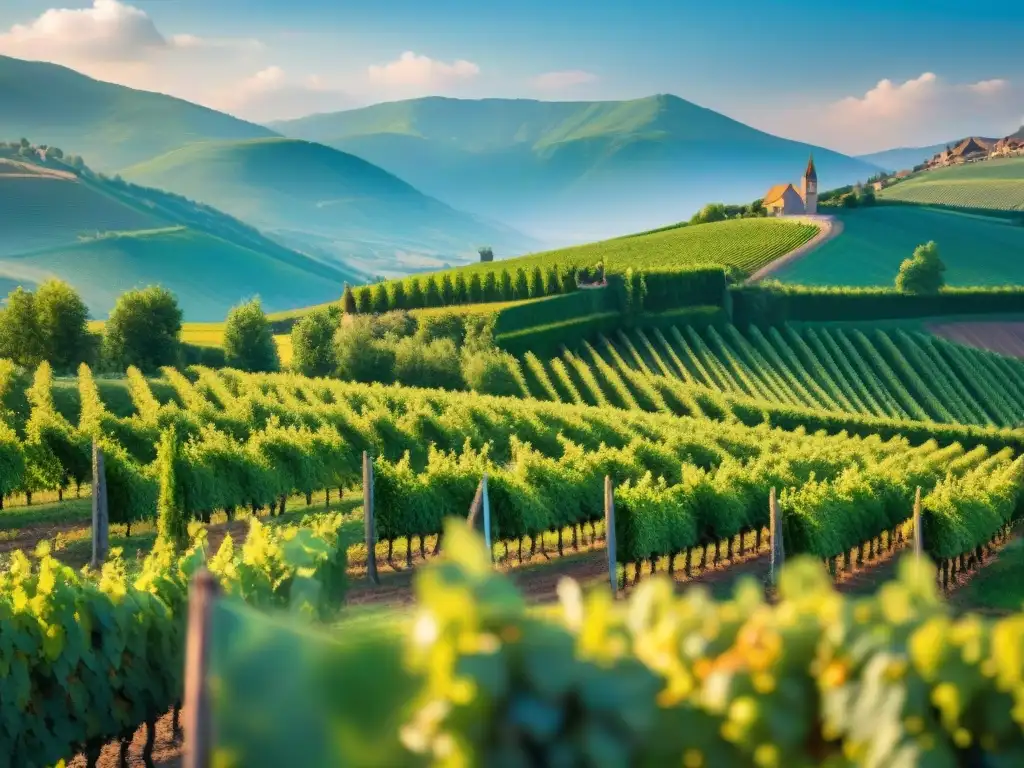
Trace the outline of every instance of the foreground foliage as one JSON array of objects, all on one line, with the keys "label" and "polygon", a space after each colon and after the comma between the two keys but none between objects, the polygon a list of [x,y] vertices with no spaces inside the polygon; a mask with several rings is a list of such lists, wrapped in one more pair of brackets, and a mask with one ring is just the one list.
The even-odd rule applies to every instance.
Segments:
[{"label": "foreground foliage", "polygon": [[[777,604],[767,603],[760,585],[743,581],[730,599],[716,603],[699,586],[678,597],[667,580],[652,579],[626,603],[614,603],[603,589],[585,597],[573,581],[562,582],[559,607],[542,615],[532,612],[507,578],[494,572],[483,546],[461,526],[448,529],[449,555],[417,577],[418,613],[407,634],[346,630],[335,637],[268,624],[233,606],[221,612],[213,660],[217,760],[228,766],[266,766],[283,756],[315,768],[328,765],[463,766],[469,765],[732,766],[1012,766],[1024,759],[1024,622],[1019,614],[997,621],[972,616],[954,618],[935,590],[932,567],[904,560],[898,580],[884,585],[874,597],[850,599],[833,592],[823,568],[811,561],[792,562],[782,571]],[[274,718],[250,694],[257,680],[261,691],[273,691]],[[388,684],[369,685],[371,670],[380,672]]]}]

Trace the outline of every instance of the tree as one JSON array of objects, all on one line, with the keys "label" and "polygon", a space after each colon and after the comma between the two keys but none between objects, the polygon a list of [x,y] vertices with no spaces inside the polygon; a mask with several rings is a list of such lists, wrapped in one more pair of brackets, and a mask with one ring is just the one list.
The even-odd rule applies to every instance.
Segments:
[{"label": "tree", "polygon": [[725,220],[727,216],[725,205],[721,203],[712,203],[706,205],[696,214],[690,219],[690,224],[698,224],[711,223]]},{"label": "tree", "polygon": [[473,273],[470,278],[468,286],[468,297],[469,303],[479,303],[484,301],[484,294],[483,285],[479,273]]},{"label": "tree", "polygon": [[334,335],[338,325],[339,317],[337,312],[329,308],[315,310],[304,316],[293,326],[291,335],[292,345],[292,359],[290,367],[300,375],[312,377],[324,377],[332,375],[338,366],[333,343]]},{"label": "tree", "polygon": [[355,292],[357,309],[357,314],[370,314],[373,310],[373,301],[372,288],[369,286],[362,286]]},{"label": "tree", "polygon": [[552,266],[545,271],[544,286],[544,295],[554,295],[560,293],[560,286],[558,274],[556,267]]},{"label": "tree", "polygon": [[466,385],[475,392],[501,396],[524,396],[514,370],[518,363],[512,355],[495,348],[468,352],[462,358],[462,374]]},{"label": "tree", "polygon": [[153,373],[163,366],[175,365],[178,361],[182,313],[173,294],[160,286],[150,286],[144,289],[131,290],[121,295],[117,301],[104,328],[104,351],[108,360],[123,369],[132,364],[145,373]]},{"label": "tree", "polygon": [[408,305],[404,281],[402,280],[394,280],[388,286],[388,305],[390,309],[395,310],[407,309]]},{"label": "tree", "polygon": [[43,337],[39,326],[35,294],[19,286],[7,295],[7,307],[0,312],[0,358],[8,358],[17,364],[26,368],[36,368],[45,358],[45,347]]},{"label": "tree", "polygon": [[530,298],[537,298],[544,295],[544,276],[539,266],[535,266],[528,274],[527,280],[528,288],[528,294]]},{"label": "tree", "polygon": [[357,308],[355,296],[351,287],[348,283],[345,283],[342,299],[342,309],[344,313],[349,315],[356,314]]},{"label": "tree", "polygon": [[907,294],[918,295],[930,295],[937,294],[944,285],[944,278],[943,274],[946,268],[940,258],[937,245],[933,240],[926,244],[920,245],[916,248],[912,257],[903,261],[901,265],[895,281],[897,291]]},{"label": "tree", "polygon": [[383,282],[378,282],[373,286],[372,293],[372,311],[376,313],[382,313],[388,311],[389,307],[389,301],[387,285]]},{"label": "tree", "polygon": [[487,273],[483,279],[483,301],[490,302],[498,300],[499,296],[499,290],[495,273],[493,271]]},{"label": "tree", "polygon": [[516,270],[515,279],[513,286],[513,298],[517,300],[525,299],[529,297],[529,280],[524,269],[520,268]]},{"label": "tree", "polygon": [[35,308],[43,351],[43,358],[49,361],[55,370],[62,372],[74,370],[87,359],[89,350],[88,319],[88,309],[76,291],[65,282],[49,278],[41,284],[35,293]]},{"label": "tree", "polygon": [[454,282],[454,303],[460,305],[468,303],[469,299],[468,288],[464,275],[461,271],[456,274]]},{"label": "tree", "polygon": [[409,309],[417,309],[425,306],[425,298],[419,277],[412,277],[409,283],[409,287],[407,303]]},{"label": "tree", "polygon": [[334,347],[337,364],[337,373],[340,378],[367,383],[375,382],[390,383],[394,381],[395,352],[388,346],[373,337],[373,317],[365,316],[346,316],[334,334]]},{"label": "tree", "polygon": [[503,269],[501,273],[500,288],[500,293],[499,297],[501,300],[508,301],[512,300],[514,296],[514,287],[512,277],[507,269]]},{"label": "tree", "polygon": [[854,208],[858,207],[859,201],[857,192],[852,191],[843,195],[840,200],[841,204],[844,208]]},{"label": "tree", "polygon": [[571,293],[577,289],[577,285],[576,276],[574,268],[567,266],[560,268],[558,277],[560,285],[560,292],[564,294]]},{"label": "tree", "polygon": [[492,248],[489,246],[483,246],[478,251],[481,262],[493,262],[494,258],[494,254]]},{"label": "tree", "polygon": [[441,294],[441,299],[444,306],[449,306],[454,303],[455,293],[454,286],[451,277],[448,273],[444,273],[442,277],[440,292]]},{"label": "tree", "polygon": [[427,280],[426,292],[425,294],[426,298],[424,306],[428,308],[442,306],[442,298],[436,276],[431,275]]},{"label": "tree", "polygon": [[225,361],[228,367],[251,372],[272,372],[280,370],[280,362],[271,327],[258,297],[250,301],[235,307],[229,311],[226,322],[224,340]]}]

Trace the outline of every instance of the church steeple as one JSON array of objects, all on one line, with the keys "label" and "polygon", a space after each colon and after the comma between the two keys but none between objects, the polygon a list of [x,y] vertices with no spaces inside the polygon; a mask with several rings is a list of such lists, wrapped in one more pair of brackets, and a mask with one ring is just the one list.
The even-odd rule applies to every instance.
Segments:
[{"label": "church steeple", "polygon": [[817,177],[813,159],[813,154],[811,154],[805,171],[804,177],[808,180],[817,181]]},{"label": "church steeple", "polygon": [[804,213],[814,215],[817,211],[817,177],[812,155],[811,154],[801,185],[801,194],[804,204]]}]

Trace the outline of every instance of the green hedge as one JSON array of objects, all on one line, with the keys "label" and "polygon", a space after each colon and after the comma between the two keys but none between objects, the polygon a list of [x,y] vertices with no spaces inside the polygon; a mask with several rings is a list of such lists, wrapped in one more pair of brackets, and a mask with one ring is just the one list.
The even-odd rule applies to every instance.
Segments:
[{"label": "green hedge", "polygon": [[1007,220],[1012,222],[1024,224],[1024,211],[1017,210],[994,209],[952,205],[937,203],[919,203],[882,197],[877,197],[874,205],[904,206],[978,215]]},{"label": "green hedge", "polygon": [[733,323],[742,327],[750,325],[771,326],[793,321],[864,321],[954,315],[1002,314],[1024,312],[1024,287],[964,288],[949,288],[936,295],[906,295],[887,288],[812,287],[766,283],[758,285],[737,286],[730,290],[733,307]]},{"label": "green hedge", "polygon": [[620,327],[623,321],[619,312],[605,312],[534,327],[496,336],[495,341],[498,347],[514,355],[519,356],[529,352],[542,356],[554,356],[559,354],[561,346],[595,337],[602,333],[608,333]]},{"label": "green hedge", "polygon": [[539,326],[554,324],[616,310],[611,292],[606,288],[581,289],[572,293],[550,297],[506,308],[499,313],[494,329],[496,335],[510,334]]},{"label": "green hedge", "polygon": [[644,301],[644,310],[654,312],[695,305],[723,305],[726,288],[726,279],[725,270],[718,266],[699,266],[691,269],[659,270],[644,270],[643,275],[646,285],[646,295]]}]

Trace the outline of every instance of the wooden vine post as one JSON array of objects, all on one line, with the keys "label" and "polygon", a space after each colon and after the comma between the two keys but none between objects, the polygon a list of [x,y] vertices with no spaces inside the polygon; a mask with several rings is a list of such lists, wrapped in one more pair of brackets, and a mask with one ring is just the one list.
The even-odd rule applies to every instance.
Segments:
[{"label": "wooden vine post", "polygon": [[183,705],[185,736],[183,768],[210,768],[215,735],[213,714],[208,682],[212,628],[212,613],[218,593],[218,585],[215,578],[205,567],[201,567],[193,578],[189,594],[188,619],[186,642],[185,694]]},{"label": "wooden vine post", "polygon": [[376,560],[376,534],[374,512],[373,482],[374,476],[373,464],[368,452],[363,451],[363,491],[364,525],[366,552],[367,575],[371,583],[375,585],[379,584]]},{"label": "wooden vine post", "polygon": [[109,520],[108,501],[103,450],[94,438],[92,444],[92,553],[91,568],[100,568],[107,557],[109,538]]},{"label": "wooden vine post", "polygon": [[604,508],[605,530],[609,567],[609,574],[610,584],[613,596],[618,593],[618,582],[616,570],[617,562],[614,499],[614,491],[611,476],[606,476],[604,486]]},{"label": "wooden vine post", "polygon": [[921,497],[921,488],[918,486],[915,493],[915,500],[913,510],[913,549],[916,560],[921,561],[923,554],[922,510]]},{"label": "wooden vine post", "polygon": [[770,492],[769,502],[770,510],[770,583],[772,587],[777,587],[779,574],[784,563],[785,555],[783,536],[781,515],[776,497],[776,490],[773,486]]},{"label": "wooden vine post", "polygon": [[491,523],[489,499],[487,484],[487,473],[484,472],[471,505],[467,519],[468,526],[474,530],[480,530],[484,538],[487,549],[493,562],[494,557],[491,530]]}]

